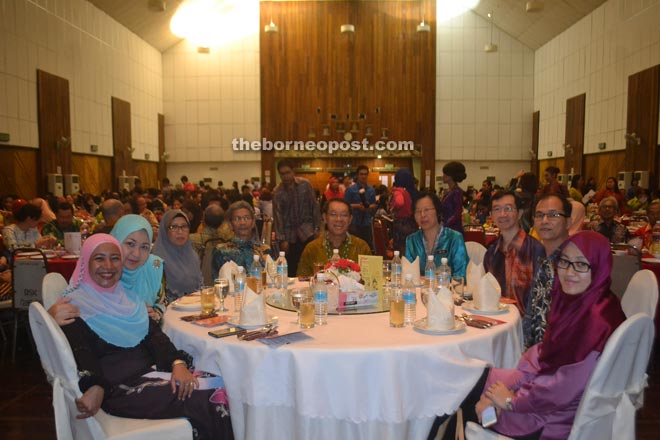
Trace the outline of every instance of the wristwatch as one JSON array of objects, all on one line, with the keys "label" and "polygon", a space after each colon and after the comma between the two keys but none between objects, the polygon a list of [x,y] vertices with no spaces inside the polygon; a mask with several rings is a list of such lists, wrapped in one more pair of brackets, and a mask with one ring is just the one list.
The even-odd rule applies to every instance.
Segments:
[{"label": "wristwatch", "polygon": [[505,409],[508,411],[513,411],[512,398],[513,397],[507,397],[505,400]]}]

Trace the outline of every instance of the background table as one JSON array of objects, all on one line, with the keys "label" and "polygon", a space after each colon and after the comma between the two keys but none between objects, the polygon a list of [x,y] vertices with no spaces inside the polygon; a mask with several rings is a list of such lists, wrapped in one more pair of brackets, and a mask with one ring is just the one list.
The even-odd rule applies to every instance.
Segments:
[{"label": "background table", "polygon": [[61,274],[68,282],[72,275],[78,260],[76,259],[68,259],[54,258],[48,260],[47,264],[47,268],[48,272],[57,272]]},{"label": "background table", "polygon": [[[165,315],[163,328],[177,347],[193,354],[197,368],[224,376],[229,399],[234,431],[237,439],[324,439],[403,439],[426,438],[435,415],[454,412],[477,380],[486,364],[513,369],[521,355],[522,335],[519,315],[515,307],[509,307],[509,312],[497,317],[508,322],[485,330],[470,327],[462,334],[442,336],[422,335],[411,328],[389,328],[389,313],[346,316],[329,316],[327,325],[307,330],[314,340],[273,349],[257,341],[243,342],[233,337],[215,339],[207,335],[208,329],[181,321],[180,317],[190,313],[169,309]],[[298,330],[293,313],[268,307],[268,314],[279,316],[280,334]],[[426,316],[425,308],[418,301],[418,316]],[[228,298],[227,305],[233,311],[232,300]]]}]

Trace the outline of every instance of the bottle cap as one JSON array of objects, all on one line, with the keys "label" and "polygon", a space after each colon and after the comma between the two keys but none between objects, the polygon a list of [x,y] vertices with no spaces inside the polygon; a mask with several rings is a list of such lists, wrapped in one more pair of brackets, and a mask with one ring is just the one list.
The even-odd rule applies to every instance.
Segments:
[{"label": "bottle cap", "polygon": [[339,254],[339,249],[333,249],[333,254]]},{"label": "bottle cap", "polygon": [[428,255],[430,256],[427,256],[427,260],[429,261],[433,261],[434,257],[432,255]]},{"label": "bottle cap", "polygon": [[260,255],[253,255],[253,260],[254,262],[258,262],[260,257],[258,256]]},{"label": "bottle cap", "polygon": [[280,257],[284,257],[285,256],[285,252],[284,251],[280,251],[279,254]]},{"label": "bottle cap", "polygon": [[394,252],[394,256],[398,256],[400,255],[400,251],[396,250]]},{"label": "bottle cap", "polygon": [[318,281],[324,281],[326,277],[325,273],[319,272],[316,276]]},{"label": "bottle cap", "polygon": [[441,258],[441,264],[448,264],[448,259],[446,257],[442,257],[444,258]]}]

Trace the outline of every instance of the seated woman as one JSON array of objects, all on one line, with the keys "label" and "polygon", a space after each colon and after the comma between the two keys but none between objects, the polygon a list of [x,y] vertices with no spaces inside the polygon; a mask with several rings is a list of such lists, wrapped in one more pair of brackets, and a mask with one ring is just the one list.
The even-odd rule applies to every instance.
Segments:
[{"label": "seated woman", "polygon": [[2,235],[4,246],[8,253],[19,247],[51,247],[57,242],[52,236],[42,236],[37,228],[42,214],[41,210],[23,199],[18,199],[13,202],[12,211],[15,222],[3,228]]},{"label": "seated woman", "polygon": [[193,248],[189,238],[191,225],[184,211],[172,209],[164,214],[160,224],[159,233],[152,253],[162,258],[165,264],[166,294],[167,301],[173,301],[185,295],[198,290],[203,283],[199,257]]},{"label": "seated woman", "polygon": [[213,273],[217,274],[221,267],[228,261],[233,261],[239,266],[245,267],[246,271],[252,263],[254,254],[259,255],[263,260],[270,251],[269,246],[260,243],[254,234],[255,216],[254,208],[250,204],[245,201],[238,201],[231,204],[227,212],[226,218],[229,220],[234,236],[229,240],[218,244],[213,251],[212,258],[212,265]]},{"label": "seated woman", "polygon": [[[95,234],[85,241],[72,279],[76,280],[74,286],[65,293],[80,311],[80,316],[73,323],[62,328],[72,348],[79,373],[79,386],[83,396],[75,400],[81,418],[91,417],[101,408],[110,414],[122,417],[156,419],[178,417],[187,417],[200,439],[234,438],[224,390],[201,390],[198,379],[189,370],[191,359],[185,352],[178,351],[156,323],[149,319],[143,301],[124,289],[119,282],[122,272],[122,253],[119,241],[106,234]],[[144,377],[154,363],[159,371],[172,372],[169,379]]]},{"label": "seated woman", "polygon": [[414,204],[414,218],[421,229],[408,236],[406,240],[406,248],[405,257],[412,262],[419,256],[420,272],[423,275],[428,255],[433,255],[436,267],[441,264],[441,258],[446,257],[454,275],[465,276],[468,259],[467,253],[462,234],[452,229],[442,226],[441,219],[440,201],[435,194],[427,193],[422,193]]},{"label": "seated woman", "polygon": [[[160,321],[165,308],[161,302],[161,297],[163,269],[163,261],[157,256],[150,254],[151,248],[151,242],[153,231],[148,221],[139,215],[131,214],[123,216],[115,225],[111,235],[121,243],[124,259],[123,268],[120,282],[125,290],[133,293],[145,302],[149,316],[157,322]],[[68,298],[60,298],[48,311],[59,325],[65,325],[72,322],[74,318],[79,316],[79,309],[71,304]],[[72,277],[70,285],[76,282]]]},{"label": "seated woman", "polygon": [[[557,273],[551,294],[553,299],[544,340],[524,353],[515,370],[487,369],[461,406],[464,420],[477,421],[487,406],[495,406],[498,421],[491,429],[514,438],[541,438],[556,439],[568,437],[581,398],[598,358],[611,334],[625,319],[619,300],[609,291],[612,260],[609,241],[601,235],[591,231],[582,231],[568,238],[562,245],[557,264]],[[437,418],[429,438],[449,415]]]}]

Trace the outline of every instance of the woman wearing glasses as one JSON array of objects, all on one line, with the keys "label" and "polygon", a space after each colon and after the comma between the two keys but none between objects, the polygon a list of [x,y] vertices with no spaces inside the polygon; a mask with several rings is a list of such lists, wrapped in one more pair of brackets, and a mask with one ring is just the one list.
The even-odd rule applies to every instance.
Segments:
[{"label": "woman wearing glasses", "polygon": [[465,276],[468,259],[467,253],[462,234],[448,227],[443,226],[441,222],[441,202],[435,194],[429,193],[421,193],[419,197],[415,202],[413,208],[414,218],[421,229],[407,237],[405,257],[412,262],[419,256],[420,268],[420,274],[424,275],[424,270],[427,260],[427,255],[433,255],[436,268],[441,264],[441,258],[446,257],[453,274],[460,276]]},{"label": "woman wearing glasses", "polygon": [[[626,319],[618,300],[610,291],[612,260],[609,242],[601,235],[591,231],[582,231],[570,237],[562,244],[557,263],[557,273],[551,293],[553,300],[548,319],[548,326],[543,341],[526,351],[515,370],[487,368],[461,406],[465,420],[480,421],[482,412],[492,405],[497,413],[497,422],[491,429],[510,437],[530,439],[547,438],[568,438],[575,414],[589,378],[610,335]],[[431,435],[436,429],[449,415],[436,419]]]},{"label": "woman wearing glasses", "polygon": [[166,284],[166,299],[171,302],[187,294],[198,290],[202,284],[202,276],[199,258],[193,247],[189,238],[190,232],[190,223],[184,211],[173,209],[165,213],[160,223],[160,231],[152,253],[164,259],[164,269]]},{"label": "woman wearing glasses", "polygon": [[229,221],[234,235],[230,240],[218,244],[213,251],[212,262],[213,273],[217,274],[221,267],[228,261],[233,261],[239,266],[243,266],[247,270],[252,263],[254,254],[260,255],[262,262],[270,251],[269,246],[258,241],[255,231],[255,216],[254,207],[245,201],[241,200],[231,204],[227,211],[226,217]]}]

